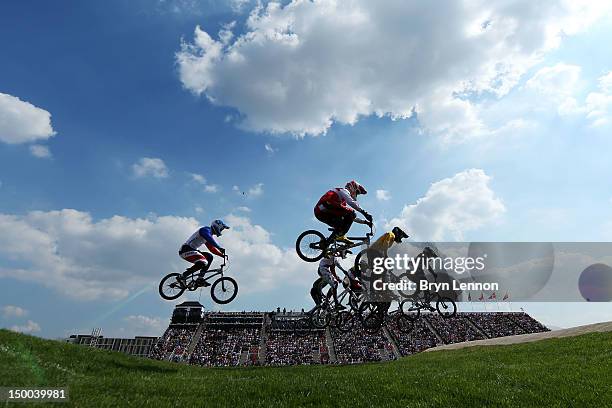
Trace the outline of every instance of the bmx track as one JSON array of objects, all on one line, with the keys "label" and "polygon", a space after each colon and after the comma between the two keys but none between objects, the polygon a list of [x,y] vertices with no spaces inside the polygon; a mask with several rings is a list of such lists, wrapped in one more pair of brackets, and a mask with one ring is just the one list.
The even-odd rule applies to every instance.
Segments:
[{"label": "bmx track", "polygon": [[552,331],[539,333],[528,334],[509,336],[490,339],[478,340],[439,346],[427,349],[427,352],[434,351],[460,349],[467,347],[497,345],[506,345],[530,342],[553,338],[557,338],[575,336],[589,333],[600,332],[612,332],[612,321],[605,322]]}]

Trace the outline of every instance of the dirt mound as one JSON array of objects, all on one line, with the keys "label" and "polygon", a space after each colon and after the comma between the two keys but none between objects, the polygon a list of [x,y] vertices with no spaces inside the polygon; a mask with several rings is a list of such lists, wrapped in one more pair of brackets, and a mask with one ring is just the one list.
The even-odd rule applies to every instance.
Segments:
[{"label": "dirt mound", "polygon": [[557,338],[573,336],[596,332],[608,332],[612,331],[612,321],[587,325],[577,327],[546,332],[511,336],[502,337],[490,339],[471,341],[440,346],[428,349],[425,351],[433,351],[458,349],[475,346],[500,345],[506,345],[537,341],[552,338]]}]

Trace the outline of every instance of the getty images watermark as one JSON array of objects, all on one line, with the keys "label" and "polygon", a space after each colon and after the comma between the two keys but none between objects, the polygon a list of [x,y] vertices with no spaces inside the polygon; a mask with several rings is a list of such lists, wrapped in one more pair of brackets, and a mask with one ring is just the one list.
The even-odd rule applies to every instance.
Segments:
[{"label": "getty images watermark", "polygon": [[395,300],[411,297],[417,292],[431,291],[458,301],[469,301],[475,299],[495,299],[499,296],[506,300],[530,302],[612,302],[612,242],[407,242],[397,245],[393,245],[386,256],[374,250],[365,249],[360,255],[360,264],[365,263],[360,270],[368,292],[382,299]]},{"label": "getty images watermark", "polygon": [[[475,257],[466,256],[462,257],[434,257],[412,256],[405,254],[398,254],[390,257],[377,257],[373,259],[372,273],[381,277],[373,280],[372,285],[373,289],[379,291],[414,291],[418,290],[438,292],[443,291],[493,291],[500,290],[498,282],[462,282],[455,280],[448,282],[432,282],[426,279],[411,280],[407,275],[418,275],[427,271],[441,271],[450,270],[459,275],[469,271],[480,272],[485,270],[485,262],[487,255]],[[397,282],[385,282],[381,275],[390,271],[401,271],[406,270],[406,275],[401,275]]]}]

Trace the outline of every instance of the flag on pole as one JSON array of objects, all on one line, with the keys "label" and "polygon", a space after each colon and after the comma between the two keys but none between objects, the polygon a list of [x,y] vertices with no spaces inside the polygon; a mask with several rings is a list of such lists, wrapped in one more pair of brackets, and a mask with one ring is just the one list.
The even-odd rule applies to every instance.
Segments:
[{"label": "flag on pole", "polygon": [[503,298],[503,300],[507,300],[509,297],[509,296],[508,292],[506,292]]},{"label": "flag on pole", "polygon": [[488,298],[489,300],[494,299],[496,299],[496,294],[494,291]]},{"label": "flag on pole", "polygon": [[480,301],[483,301],[484,299],[484,294],[482,291],[481,294],[479,298]]}]

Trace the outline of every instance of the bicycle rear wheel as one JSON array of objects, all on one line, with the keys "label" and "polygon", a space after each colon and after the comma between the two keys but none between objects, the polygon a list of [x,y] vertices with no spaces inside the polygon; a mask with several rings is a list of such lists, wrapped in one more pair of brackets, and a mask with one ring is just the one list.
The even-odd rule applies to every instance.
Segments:
[{"label": "bicycle rear wheel", "polygon": [[237,295],[238,289],[238,284],[233,278],[229,277],[221,277],[214,282],[211,288],[211,297],[216,303],[221,304],[225,304],[229,303],[234,300]]},{"label": "bicycle rear wheel", "polygon": [[186,289],[184,285],[177,279],[182,275],[178,273],[172,273],[167,275],[161,280],[158,288],[160,296],[164,299],[168,300],[172,300],[176,299],[182,295]]},{"label": "bicycle rear wheel", "polygon": [[326,247],[326,240],[324,235],[318,231],[314,230],[309,230],[301,233],[296,242],[296,252],[301,259],[307,262],[315,262],[321,259],[324,255]]}]

